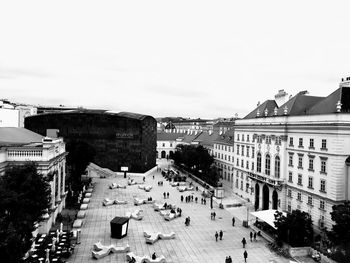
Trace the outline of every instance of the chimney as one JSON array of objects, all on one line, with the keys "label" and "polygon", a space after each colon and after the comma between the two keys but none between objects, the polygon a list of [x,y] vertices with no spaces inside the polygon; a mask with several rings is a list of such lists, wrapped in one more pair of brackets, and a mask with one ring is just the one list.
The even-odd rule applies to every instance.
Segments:
[{"label": "chimney", "polygon": [[284,89],[280,89],[282,90],[279,90],[277,94],[274,96],[275,100],[275,101],[278,106],[279,107],[285,103],[286,101],[287,103],[288,98],[288,94]]}]

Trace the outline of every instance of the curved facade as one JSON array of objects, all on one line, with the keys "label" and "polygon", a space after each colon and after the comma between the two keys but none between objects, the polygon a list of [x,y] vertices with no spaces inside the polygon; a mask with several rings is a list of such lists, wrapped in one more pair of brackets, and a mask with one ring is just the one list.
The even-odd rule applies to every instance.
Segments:
[{"label": "curved facade", "polygon": [[95,152],[95,156],[93,162],[101,167],[110,169],[114,171],[120,171],[120,167],[128,167],[129,172],[143,173],[156,166],[156,120],[150,116],[132,113],[122,112],[118,113],[102,110],[79,110],[75,111],[51,113],[32,116],[25,118],[25,125],[26,128],[42,135],[46,135],[48,129],[55,129],[59,130],[59,136],[64,138],[68,152],[70,143],[79,141],[87,144],[93,148]]}]

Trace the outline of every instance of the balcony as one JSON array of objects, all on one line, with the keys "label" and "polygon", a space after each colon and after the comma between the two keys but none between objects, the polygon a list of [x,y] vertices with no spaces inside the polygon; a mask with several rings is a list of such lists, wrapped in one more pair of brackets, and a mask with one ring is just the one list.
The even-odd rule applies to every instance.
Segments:
[{"label": "balcony", "polygon": [[283,179],[276,178],[269,176],[259,175],[254,173],[250,173],[249,171],[248,175],[251,179],[266,183],[272,186],[278,186],[278,187],[283,185],[284,183],[285,185],[285,180]]}]

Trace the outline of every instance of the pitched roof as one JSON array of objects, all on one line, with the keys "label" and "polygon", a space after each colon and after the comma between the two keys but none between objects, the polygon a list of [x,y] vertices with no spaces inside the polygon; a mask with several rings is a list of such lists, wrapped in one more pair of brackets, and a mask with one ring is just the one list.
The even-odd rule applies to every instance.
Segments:
[{"label": "pitched roof", "polygon": [[201,132],[199,136],[192,141],[198,142],[200,145],[207,146],[213,146],[214,141],[218,138],[219,134],[220,133],[214,132],[210,134],[207,132]]},{"label": "pitched roof", "polygon": [[194,134],[194,133],[192,134],[185,134],[183,142],[188,143],[190,144],[193,140],[194,142],[194,138],[195,139],[201,134],[196,133],[198,134]]},{"label": "pitched roof", "polygon": [[175,141],[177,139],[185,136],[185,133],[170,133],[160,132],[162,133],[157,133],[157,141]]},{"label": "pitched roof", "polygon": [[244,119],[250,119],[258,117],[257,114],[258,110],[259,112],[259,117],[264,117],[265,115],[265,111],[267,108],[268,114],[268,115],[272,114],[274,110],[277,106],[278,109],[277,102],[276,104],[275,100],[266,100],[265,102],[261,104],[251,112],[249,114],[244,117]]},{"label": "pitched roof", "polygon": [[1,127],[0,130],[0,144],[3,145],[12,145],[16,144],[20,145],[32,143],[41,142],[44,137],[27,129],[23,128],[13,127]]},{"label": "pitched roof", "polygon": [[229,130],[223,134],[219,135],[215,141],[217,143],[228,144],[232,144],[233,146],[234,142],[234,130]]},{"label": "pitched roof", "polygon": [[[324,99],[324,97],[310,96],[305,95],[305,92],[300,92],[282,105],[280,107],[277,112],[277,116],[286,115],[293,116],[302,115],[306,115],[309,109],[319,102]],[[284,114],[285,107],[287,110],[287,114]],[[270,116],[274,115],[272,111],[272,113]]]},{"label": "pitched roof", "polygon": [[312,115],[321,114],[326,114],[333,113],[337,112],[337,105],[338,101],[340,101],[342,105],[341,106],[341,111],[339,112],[350,112],[350,88],[346,87],[340,87],[335,91],[325,98],[312,107],[308,112],[308,114]]}]

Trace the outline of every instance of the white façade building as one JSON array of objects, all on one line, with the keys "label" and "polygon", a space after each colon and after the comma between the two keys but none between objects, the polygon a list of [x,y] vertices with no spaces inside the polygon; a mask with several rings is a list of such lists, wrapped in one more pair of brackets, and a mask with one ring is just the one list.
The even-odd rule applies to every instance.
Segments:
[{"label": "white fa\u00e7ade building", "polygon": [[51,208],[45,216],[45,220],[39,222],[38,233],[47,233],[56,219],[58,213],[60,213],[65,206],[66,193],[65,188],[66,166],[66,157],[65,144],[61,138],[51,138],[45,137],[23,128],[0,128],[0,176],[4,174],[7,167],[18,165],[22,165],[28,162],[35,162],[38,168],[38,172],[45,176],[51,178],[50,184],[51,190]]},{"label": "white fa\u00e7ade building", "polygon": [[256,210],[277,209],[288,211],[298,209],[309,213],[312,217],[315,227],[322,231],[325,227],[330,230],[332,223],[330,214],[333,205],[339,204],[349,199],[350,190],[349,173],[349,168],[346,161],[350,154],[350,87],[342,82],[339,88],[327,97],[308,96],[305,91],[299,93],[280,106],[273,100],[269,100],[260,105],[244,118],[236,121],[234,129],[235,135],[233,178],[233,191],[251,200]]}]

